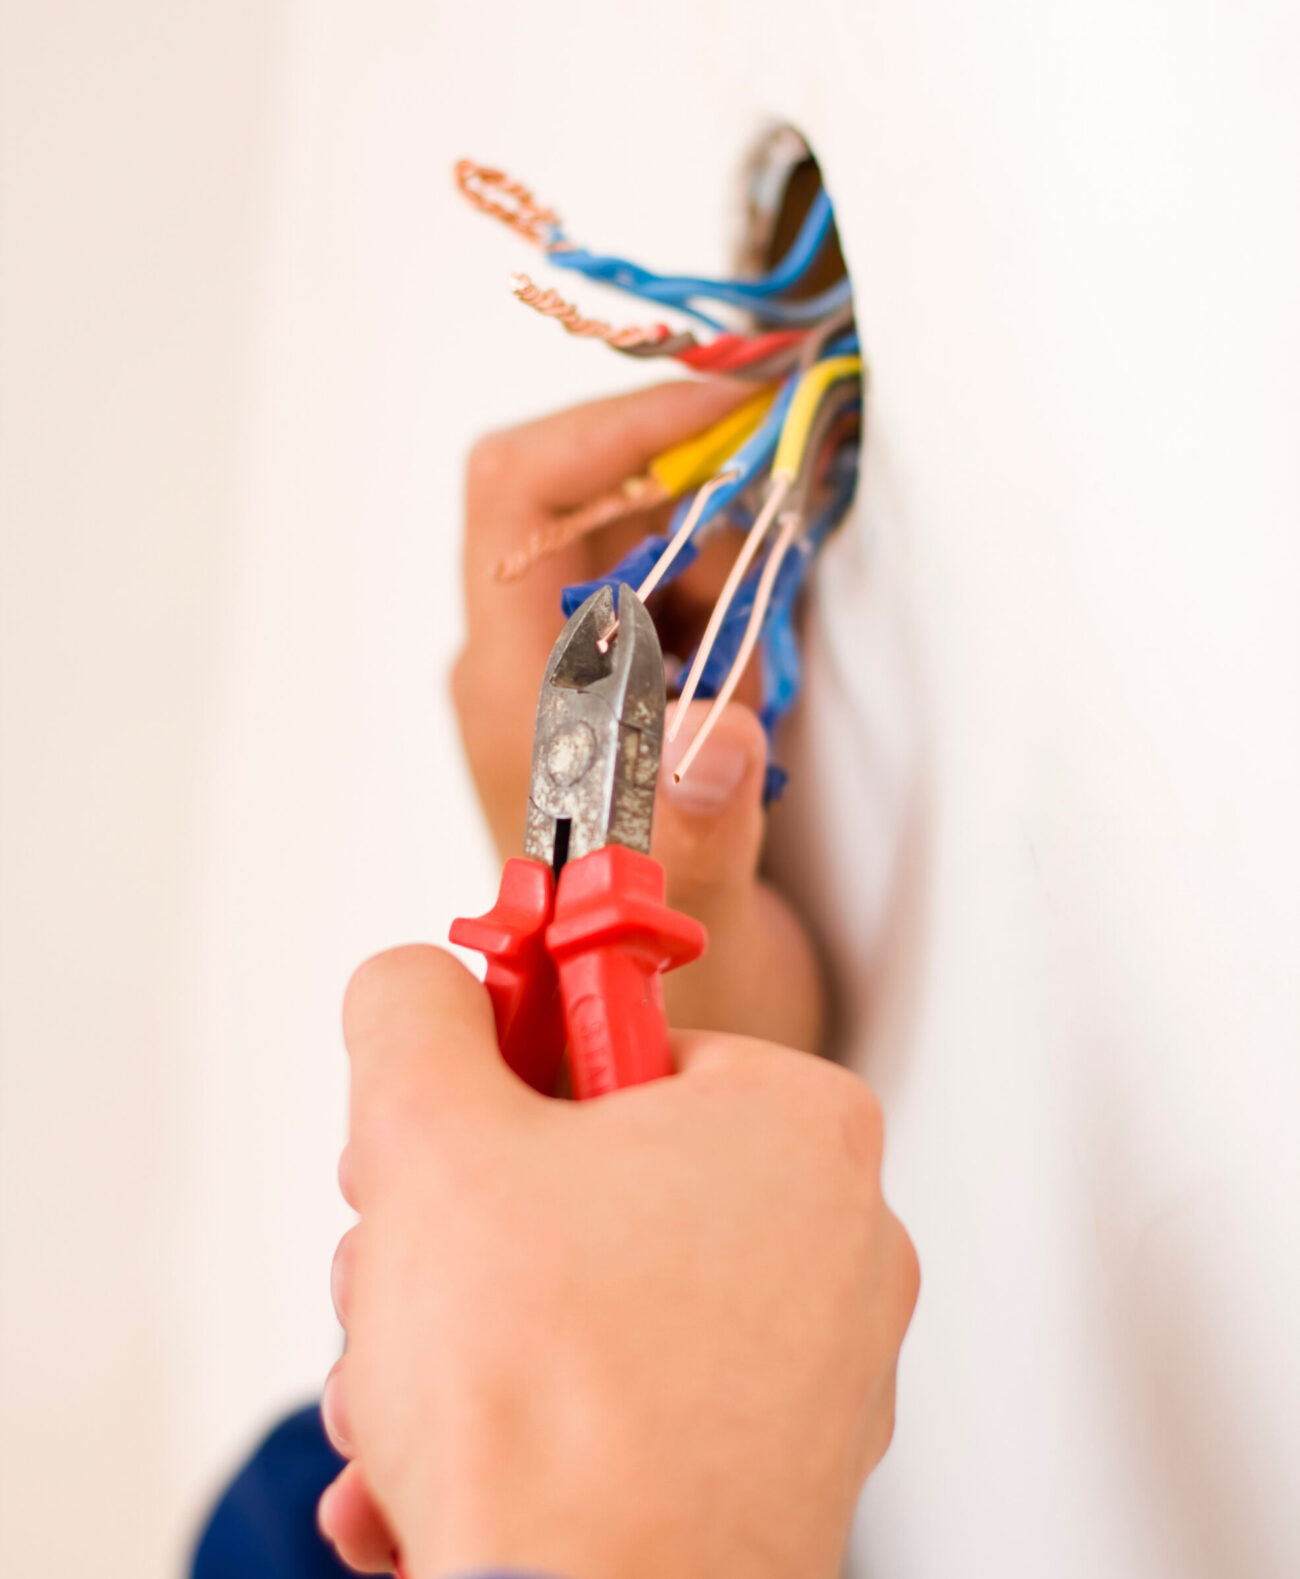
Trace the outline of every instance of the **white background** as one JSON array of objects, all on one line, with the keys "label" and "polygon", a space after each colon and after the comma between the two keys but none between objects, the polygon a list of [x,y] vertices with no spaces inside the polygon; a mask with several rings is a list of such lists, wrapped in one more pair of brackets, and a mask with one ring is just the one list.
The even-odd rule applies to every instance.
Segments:
[{"label": "white background", "polygon": [[[902,765],[881,794],[845,744],[822,752],[801,805],[860,853],[820,872],[842,960],[870,980],[880,929],[853,911],[911,801],[930,808],[919,1012],[891,1057],[867,1057],[892,1118],[896,1201],[920,1241],[928,1283],[907,1363],[899,1441],[882,1477],[881,1571],[940,1574],[945,1527],[980,1572],[1284,1572],[1297,1446],[1295,1373],[1300,760],[1296,146],[1297,25],[1285,5],[761,5],[673,3],[632,23],[619,8],[319,3],[6,0],[3,51],[4,768],[0,1570],[129,1578],[177,1570],[204,1500],[264,1423],[314,1390],[337,1350],[326,1273],[343,1214],[332,1187],[346,1088],[336,1009],[350,968],[375,947],[444,930],[494,891],[493,867],[460,764],[443,679],[457,642],[458,466],[474,431],[640,377],[513,307],[504,276],[530,258],[452,195],[448,167],[466,151],[523,173],[584,238],[666,266],[723,267],[733,238],[736,165],[767,116],[793,117],[813,135],[839,205],[874,377],[867,500],[881,564],[912,587],[921,678],[861,699],[905,765],[931,740],[933,781]],[[880,673],[864,537],[848,534],[823,605],[828,641],[854,672]],[[1022,1492],[1020,1516],[970,1539],[991,1502],[981,1471]],[[1186,1390],[1211,1355],[1213,1408]],[[1221,1519],[1222,1455],[1242,1473]]]}]

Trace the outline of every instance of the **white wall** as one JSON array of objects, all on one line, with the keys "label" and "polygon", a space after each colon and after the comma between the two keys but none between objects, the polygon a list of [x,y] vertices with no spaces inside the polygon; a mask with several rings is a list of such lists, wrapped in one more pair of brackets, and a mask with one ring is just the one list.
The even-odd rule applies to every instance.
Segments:
[{"label": "white wall", "polygon": [[509,160],[602,233],[694,263],[722,263],[729,237],[717,213],[743,138],[690,158],[686,124],[620,130],[648,181],[645,198],[616,186],[630,168],[578,106],[492,92],[511,50],[464,7],[242,4],[200,9],[129,0],[112,8],[35,0],[6,7],[4,55],[4,847],[0,1570],[137,1576],[175,1568],[205,1496],[265,1422],[314,1390],[337,1350],[326,1272],[343,1216],[333,1185],[346,1085],[336,1013],[349,970],[372,949],[410,937],[443,937],[450,917],[487,901],[496,879],[458,756],[443,676],[458,639],[459,458],[474,431],[640,377],[521,314],[504,286],[520,250],[454,197],[449,166],[463,152]]}]

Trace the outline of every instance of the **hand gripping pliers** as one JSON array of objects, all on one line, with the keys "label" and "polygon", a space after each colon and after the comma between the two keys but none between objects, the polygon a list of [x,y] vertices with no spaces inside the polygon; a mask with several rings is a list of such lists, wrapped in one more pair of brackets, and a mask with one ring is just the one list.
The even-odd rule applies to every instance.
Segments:
[{"label": "hand gripping pliers", "polygon": [[573,1093],[580,1101],[671,1074],[672,1062],[659,982],[660,973],[699,958],[707,942],[701,924],[666,907],[663,868],[648,854],[665,711],[664,665],[657,634],[641,602],[627,586],[619,586],[616,618],[613,590],[606,585],[572,615],[553,647],[539,693],[523,856],[506,862],[496,904],[485,916],[453,922],[451,942],[483,953],[500,1049],[507,1064],[536,1090],[553,1095],[567,1045]]}]

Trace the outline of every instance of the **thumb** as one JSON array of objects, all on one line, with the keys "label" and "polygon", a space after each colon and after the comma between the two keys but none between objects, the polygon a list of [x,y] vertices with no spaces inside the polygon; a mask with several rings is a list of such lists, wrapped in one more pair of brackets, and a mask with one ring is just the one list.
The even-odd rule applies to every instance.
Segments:
[{"label": "thumb", "polygon": [[344,998],[343,1023],[352,1076],[348,1169],[362,1210],[374,1172],[408,1139],[426,1147],[431,1133],[453,1129],[471,1118],[475,1126],[528,1093],[501,1061],[488,994],[464,966],[446,952],[428,945],[407,945],[374,956],[355,971]]},{"label": "thumb", "polygon": [[709,931],[709,949],[702,959],[666,976],[662,983],[670,1024],[764,1036],[800,1049],[815,1049],[821,1036],[821,992],[818,968],[808,937],[790,908],[758,874],[766,817],[761,804],[767,752],[766,737],[753,711],[736,703],[726,708],[685,778],[675,783],[672,772],[697,732],[710,704],[692,704],[676,741],[665,743],[651,850],[665,869],[668,902],[702,922]]},{"label": "thumb", "polygon": [[706,908],[755,882],[764,828],[762,790],[767,754],[766,736],[755,714],[745,706],[731,703],[723,712],[686,776],[676,782],[674,773],[713,704],[709,701],[691,702],[676,740],[665,739],[655,814],[653,852],[665,869],[670,900],[676,904]]}]

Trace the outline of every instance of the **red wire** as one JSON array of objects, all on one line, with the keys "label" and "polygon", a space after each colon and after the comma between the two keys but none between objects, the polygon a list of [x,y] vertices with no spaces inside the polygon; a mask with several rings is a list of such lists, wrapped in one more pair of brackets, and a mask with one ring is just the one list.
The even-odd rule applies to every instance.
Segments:
[{"label": "red wire", "polygon": [[738,369],[800,343],[808,332],[801,330],[785,330],[754,337],[731,334],[725,334],[704,345],[679,353],[677,360],[699,371],[723,372]]}]

